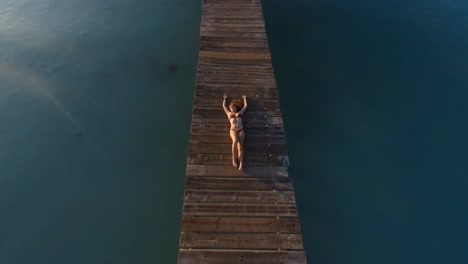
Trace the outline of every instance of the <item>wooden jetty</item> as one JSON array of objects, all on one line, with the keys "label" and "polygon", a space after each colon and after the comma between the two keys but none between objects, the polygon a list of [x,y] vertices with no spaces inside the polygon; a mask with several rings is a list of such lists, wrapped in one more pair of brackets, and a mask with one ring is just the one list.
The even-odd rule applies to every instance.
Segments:
[{"label": "wooden jetty", "polygon": [[[191,135],[187,162],[184,200],[178,264],[257,263],[307,263],[303,245],[292,180],[288,177],[288,159],[279,101],[260,0],[203,0],[199,57],[191,130]],[[229,134],[230,124],[222,108],[222,95],[227,92],[231,99],[247,95],[249,106],[242,119],[246,135],[244,146],[244,171],[240,171],[231,164],[231,140]]]}]

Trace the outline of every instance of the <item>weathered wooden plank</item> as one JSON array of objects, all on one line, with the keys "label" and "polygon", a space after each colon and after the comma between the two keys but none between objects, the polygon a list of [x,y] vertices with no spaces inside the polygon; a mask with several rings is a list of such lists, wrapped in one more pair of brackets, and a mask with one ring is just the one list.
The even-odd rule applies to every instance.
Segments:
[{"label": "weathered wooden plank", "polygon": [[[244,172],[244,177],[229,177],[222,177],[218,176],[214,177],[202,177],[207,175],[188,177],[186,179],[186,189],[211,190],[223,190],[264,191],[293,191],[292,180],[287,177],[277,177],[277,175],[270,175],[269,177],[253,178]],[[187,165],[187,167],[217,167],[215,166],[205,166]]]},{"label": "weathered wooden plank", "polygon": [[206,96],[213,96],[219,100],[221,93],[221,101],[222,99],[222,95],[227,92],[228,94],[228,101],[236,98],[241,100],[241,95],[246,95],[249,100],[249,106],[251,101],[274,101],[278,102],[276,105],[279,105],[279,102],[278,97],[271,99],[261,98],[260,94],[267,93],[271,96],[278,95],[276,90],[274,88],[275,86],[258,85],[248,84],[242,84],[236,83],[228,84],[198,83],[195,92],[195,99],[197,94],[201,95],[205,98],[211,98]]},{"label": "weathered wooden plank", "polygon": [[208,18],[202,17],[202,22],[205,23],[215,24],[220,23],[234,23],[245,24],[250,23],[259,24],[264,23],[263,19],[259,18],[232,18],[220,16],[218,17],[210,17]]},{"label": "weathered wooden plank", "polygon": [[232,7],[233,12],[239,13],[246,12],[261,12],[260,5],[256,4],[252,4],[243,3],[239,4],[231,5],[221,4],[223,5],[215,4],[209,4],[203,5],[202,9],[202,13],[208,11],[213,11],[222,10],[220,11],[228,10]]},{"label": "weathered wooden plank", "polygon": [[207,11],[207,10],[202,11],[203,17],[203,19],[229,19],[238,20],[259,21],[263,21],[263,14],[260,13],[253,9],[250,10],[245,13],[240,13],[234,12],[228,13],[227,11],[228,9],[223,8],[219,8],[219,9],[211,11]]},{"label": "weathered wooden plank", "polygon": [[212,264],[241,263],[270,264],[307,264],[305,251],[259,251],[253,250],[249,251],[231,250],[198,250],[182,249],[179,251],[178,262],[180,264],[203,264],[207,263]]},{"label": "weathered wooden plank", "polygon": [[200,40],[204,42],[223,42],[231,44],[225,46],[232,46],[237,42],[241,42],[243,43],[238,45],[241,46],[247,46],[247,42],[250,46],[267,48],[268,46],[267,39],[259,38],[254,41],[252,41],[248,42],[249,39],[248,37],[225,36],[210,36],[200,35]]},{"label": "weathered wooden plank", "polygon": [[235,10],[240,12],[245,10],[251,12],[252,10],[261,11],[261,7],[262,6],[257,3],[224,3],[220,4],[214,3],[204,3],[202,7],[202,11],[212,10],[216,11],[217,10],[225,10],[231,8]]},{"label": "weathered wooden plank", "polygon": [[[210,134],[192,134],[190,138],[190,143],[216,143],[227,144],[232,143],[232,139],[228,133],[224,135]],[[246,145],[251,143],[260,144],[285,144],[285,138],[282,136],[264,136],[250,135],[249,137],[245,137],[244,144]]]},{"label": "weathered wooden plank", "polygon": [[249,42],[249,38],[245,37],[239,37],[219,36],[203,36],[204,35],[200,36],[200,41],[223,42],[229,43],[240,42],[244,42],[243,46],[247,44],[244,43],[250,43],[250,45],[254,45],[255,44],[260,47],[268,47],[268,43],[266,38],[259,38]]},{"label": "weathered wooden plank", "polygon": [[[266,157],[262,159],[257,156],[252,157],[247,154],[244,158],[244,166],[289,166],[289,164],[285,161],[282,162],[279,158],[271,157]],[[227,166],[232,163],[232,158],[225,154],[222,159],[210,159],[206,161],[201,158],[193,158],[189,157],[187,164],[192,165],[223,165]],[[199,155],[211,155],[215,156],[220,154],[196,154]],[[189,155],[194,157],[194,154]]]},{"label": "weathered wooden plank", "polygon": [[288,167],[276,167],[250,166],[245,168],[241,171],[231,166],[213,165],[187,165],[186,168],[185,173],[187,177],[203,176],[210,177],[250,177],[253,175],[256,177],[288,177]]},{"label": "weathered wooden plank", "polygon": [[184,203],[183,213],[188,216],[209,216],[252,217],[258,216],[261,217],[297,217],[297,207],[293,204],[252,204],[246,203],[242,204],[236,203]]},{"label": "weathered wooden plank", "polygon": [[186,167],[186,176],[189,177],[220,177],[227,176],[235,178],[250,177],[254,176],[259,178],[270,177],[288,177],[287,167],[265,166],[248,166],[243,169],[243,171],[237,169],[230,164],[222,165],[192,165],[188,164]]},{"label": "weathered wooden plank", "polygon": [[[243,84],[236,83],[230,84],[224,84],[196,83],[196,91],[201,91],[212,90],[220,92],[229,92],[229,98],[236,98],[237,94],[241,95],[239,94],[246,92],[251,92],[252,95],[250,99],[254,99],[258,100],[260,98],[256,98],[256,93],[261,92],[275,92],[276,86],[260,84],[261,85]],[[279,101],[276,98],[275,101]]]},{"label": "weathered wooden plank", "polygon": [[[251,98],[255,100],[278,100],[278,95],[276,91],[271,89],[267,89],[263,90],[258,88],[257,91],[253,91],[249,90],[239,89],[242,93],[246,95],[248,99]],[[220,90],[196,89],[195,93],[195,97],[212,98],[221,98],[226,91]],[[222,80],[217,84],[221,83],[223,78],[211,78],[207,79],[207,78],[199,77],[198,79],[200,80],[213,81],[213,84],[216,79]],[[235,80],[223,79],[226,80],[223,84],[228,84],[230,81],[234,84],[245,83],[243,82],[236,82]],[[231,97],[230,100],[234,99],[236,97]],[[253,82],[249,82],[249,84],[254,84]]]},{"label": "weathered wooden plank", "polygon": [[[285,167],[289,166],[289,160],[288,156],[278,156],[274,155],[270,156],[267,154],[247,153],[249,154],[244,155],[244,164],[247,166],[264,166]],[[188,154],[187,160],[187,164],[192,165],[230,165],[232,162],[232,155],[229,153],[225,154]]]},{"label": "weathered wooden plank", "polygon": [[257,53],[265,53],[269,52],[269,49],[264,47],[260,48],[239,47],[229,47],[215,46],[211,46],[207,47],[206,45],[202,46],[200,48],[201,51],[210,51],[229,52],[234,52]]},{"label": "weathered wooden plank", "polygon": [[[228,88],[229,85],[225,85],[199,84],[204,88],[196,89],[194,96],[194,100],[199,99],[214,99],[218,101],[214,106],[222,107],[222,99],[224,94],[228,91],[228,97],[226,101],[227,105],[234,99],[242,99],[242,95],[246,95],[248,100],[249,111],[258,106],[265,104],[278,106],[278,107],[274,107],[279,110],[279,104],[277,91],[268,87],[258,87],[255,91],[250,85],[234,90]],[[214,88],[218,85],[218,89]],[[232,84],[238,86],[238,84]]]},{"label": "weathered wooden plank", "polygon": [[255,0],[243,1],[245,0],[232,2],[224,0],[203,0],[203,6],[215,5],[226,6],[234,6],[249,5],[253,5],[262,6],[260,5],[262,4]]},{"label": "weathered wooden plank", "polygon": [[224,190],[220,191],[216,190],[186,190],[184,196],[184,202],[192,202],[225,203],[295,203],[294,191],[278,191],[274,192],[270,191],[261,191],[257,190],[251,191],[228,191]]},{"label": "weathered wooden plank", "polygon": [[[257,117],[249,117],[246,115],[243,119],[243,123],[244,127],[249,126],[283,126],[283,122],[281,117],[269,117],[265,118]],[[226,118],[219,117],[204,117],[206,116],[193,115],[192,118],[192,123],[195,124],[223,124],[227,122]]]},{"label": "weathered wooden plank", "polygon": [[232,70],[242,72],[264,72],[273,73],[273,69],[272,65],[228,65],[224,64],[206,63],[199,63],[198,66],[198,70]]},{"label": "weathered wooden plank", "polygon": [[261,4],[253,2],[243,2],[237,3],[239,2],[234,3],[230,3],[225,1],[224,3],[212,3],[210,2],[206,3],[204,2],[202,6],[204,11],[205,10],[216,10],[220,8],[234,8],[238,9],[257,10],[261,10]]},{"label": "weathered wooden plank", "polygon": [[[243,123],[244,125],[269,126],[283,126],[283,122],[281,117],[266,117],[248,116],[247,113],[243,116]],[[193,114],[192,119],[192,123],[196,124],[205,123],[225,123],[227,119],[224,117],[205,117],[207,116],[197,115]]]},{"label": "weathered wooden plank", "polygon": [[230,1],[222,0],[203,0],[203,5],[215,4],[224,5],[234,5],[232,4],[238,5],[255,4],[260,5],[260,2],[256,0],[242,0],[234,2]]},{"label": "weathered wooden plank", "polygon": [[[197,77],[197,82],[199,83],[210,84],[235,84],[240,85],[238,84],[251,85],[259,85],[272,86],[276,86],[276,82],[274,78],[260,79],[237,78],[232,77],[230,78],[226,78],[214,76],[205,76],[201,75]],[[197,88],[196,92],[199,92]]]},{"label": "weathered wooden plank", "polygon": [[[191,133],[197,134],[204,133],[213,134],[226,135],[229,133],[230,125],[227,123],[223,124],[192,124],[191,129]],[[256,127],[244,126],[245,128],[244,130],[247,137],[251,135],[264,135],[269,136],[267,135],[277,136],[284,135],[284,131],[283,127],[263,127],[265,126],[260,127]]]},{"label": "weathered wooden plank", "polygon": [[257,1],[241,1],[231,2],[224,0],[211,1],[203,0],[203,6],[210,6],[210,8],[213,8],[213,6],[249,6],[254,5],[260,7],[261,7],[261,3],[260,3]]},{"label": "weathered wooden plank", "polygon": [[[280,106],[278,100],[251,100],[248,98],[249,102],[248,103],[248,112],[253,111],[265,110],[272,109],[276,109],[273,111],[280,111]],[[195,97],[194,100],[194,105],[201,108],[205,107],[208,108],[213,108],[213,109],[217,107],[222,111],[221,105],[222,103],[222,99],[218,98]],[[235,98],[240,98],[241,93],[239,91],[239,95],[235,97],[233,96]],[[221,99],[221,103],[220,105],[220,101]]]},{"label": "weathered wooden plank", "polygon": [[[206,51],[199,51],[199,56],[202,58],[211,58],[226,59],[247,60],[257,60],[255,59],[264,60],[270,60],[271,58],[270,54],[268,53],[246,53],[228,52]],[[258,35],[258,33],[255,33],[255,35]]]},{"label": "weathered wooden plank", "polygon": [[[197,77],[198,85],[204,85],[213,87],[216,86],[224,85],[224,87],[233,89],[234,85],[240,86],[244,86],[246,89],[239,88],[239,90],[244,91],[252,92],[253,96],[259,93],[255,93],[261,91],[277,94],[277,90],[269,88],[272,87],[276,87],[276,81],[273,79],[236,78],[232,77],[212,76],[210,77],[201,75]],[[195,92],[198,93],[202,93],[203,91],[209,89],[196,89]],[[267,88],[257,87],[257,90],[252,89],[248,89],[256,86],[262,86]],[[278,100],[277,96],[274,100]],[[263,99],[261,98],[255,98],[258,99]],[[214,92],[220,92],[219,91]]]},{"label": "weathered wooden plank", "polygon": [[[251,6],[231,5],[217,5],[209,4],[208,7],[210,8],[202,8],[202,15],[206,13],[207,12],[214,12],[218,11],[227,13],[225,14],[227,15],[231,15],[232,13],[239,14],[247,14],[253,12],[255,12],[263,15],[262,8],[261,10],[260,5]],[[229,13],[230,9],[232,11]]]},{"label": "weathered wooden plank", "polygon": [[[219,104],[211,107],[197,107],[193,108],[193,112],[191,112],[195,115],[202,115],[208,117],[219,117],[226,118],[226,120],[229,120],[228,117],[222,108],[220,108]],[[248,112],[245,112],[244,115],[249,115],[249,117],[262,117],[277,116],[277,117],[281,116],[281,112],[279,108],[259,109],[254,110],[253,108],[252,110],[249,104]]]},{"label": "weathered wooden plank", "polygon": [[[200,47],[203,48],[207,49],[211,47],[221,47],[242,48],[258,48],[269,49],[268,45],[266,43],[262,42],[246,42],[233,40],[228,42],[224,41],[208,40],[201,40],[200,43]],[[262,66],[254,65],[251,67],[255,68],[264,67],[264,68],[268,67],[270,72],[272,72],[272,66],[270,65]],[[235,65],[230,66],[234,68],[239,68],[239,66]],[[226,67],[230,67],[225,65],[224,65]],[[204,66],[202,65],[201,65],[202,68]],[[200,67],[198,68],[201,69]]]},{"label": "weathered wooden plank", "polygon": [[302,241],[302,236],[299,234],[250,234],[242,233],[236,234],[212,233],[182,232],[179,244],[180,248],[190,248],[195,249],[199,248],[222,249],[270,249],[293,250],[303,250]]},{"label": "weathered wooden plank", "polygon": [[212,5],[232,5],[236,6],[243,5],[257,5],[261,6],[261,3],[257,0],[241,0],[233,2],[228,1],[224,0],[203,0],[203,6]]},{"label": "weathered wooden plank", "polygon": [[265,28],[261,27],[248,27],[242,28],[228,27],[212,25],[213,26],[208,26],[202,27],[200,28],[200,32],[212,32],[210,31],[220,32],[224,31],[231,32],[240,32],[238,33],[255,32],[264,33],[266,32]]},{"label": "weathered wooden plank", "polygon": [[[226,77],[237,78],[235,79],[245,78],[252,79],[252,78],[264,80],[265,79],[270,80],[275,78],[274,73],[272,72],[255,72],[243,71],[239,71],[239,69],[225,70],[217,70],[203,69],[199,69],[197,72],[197,76],[204,77],[213,78]],[[274,89],[274,92],[276,92],[276,89]]]},{"label": "weathered wooden plank", "polygon": [[297,234],[301,233],[299,218],[236,218],[222,217],[199,217],[183,216],[181,230],[184,232],[194,231],[192,232],[213,232],[236,233],[292,233]]},{"label": "weathered wooden plank", "polygon": [[[200,36],[204,37],[217,38],[266,38],[266,33],[262,32],[246,32],[242,33],[238,32],[216,31],[212,31],[206,32],[207,31],[202,31],[201,33],[200,31]],[[261,53],[266,56],[270,57],[270,53]]]},{"label": "weathered wooden plank", "polygon": [[[218,154],[227,154],[232,153],[232,144],[210,143],[189,143],[189,154],[203,154],[207,153]],[[244,155],[249,155],[249,153],[264,154],[270,154],[273,156],[286,156],[287,154],[286,146],[283,144],[244,144]]]},{"label": "weathered wooden plank", "polygon": [[[201,27],[210,26],[222,27],[231,28],[257,28],[261,27],[264,28],[265,26],[264,22],[263,21],[251,22],[250,23],[244,22],[228,23],[218,22],[206,21],[202,19],[201,22]],[[253,42],[257,41],[258,40],[253,40]]]},{"label": "weathered wooden plank", "polygon": [[271,64],[271,60],[269,59],[233,59],[217,58],[199,57],[199,62],[204,63],[210,63],[227,64],[248,65],[267,65]]}]

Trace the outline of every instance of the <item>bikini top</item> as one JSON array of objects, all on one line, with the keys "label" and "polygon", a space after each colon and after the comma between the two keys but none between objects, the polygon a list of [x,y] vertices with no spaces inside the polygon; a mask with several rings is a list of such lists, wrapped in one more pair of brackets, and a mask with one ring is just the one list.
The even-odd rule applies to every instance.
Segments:
[{"label": "bikini top", "polygon": [[231,113],[229,117],[230,119],[238,117],[236,118],[242,118],[242,115],[239,113]]}]

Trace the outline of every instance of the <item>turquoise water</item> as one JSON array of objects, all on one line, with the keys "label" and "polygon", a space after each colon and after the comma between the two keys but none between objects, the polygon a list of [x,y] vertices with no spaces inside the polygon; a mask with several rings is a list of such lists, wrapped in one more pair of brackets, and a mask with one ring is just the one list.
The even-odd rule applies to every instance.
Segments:
[{"label": "turquoise water", "polygon": [[174,263],[177,256],[186,153],[188,144],[193,93],[197,59],[200,3],[183,1],[146,1],[138,6],[132,1],[16,1],[0,1],[0,210],[0,263],[10,264],[29,263]]},{"label": "turquoise water", "polygon": [[[175,263],[177,256],[184,176],[197,57],[200,10],[200,1],[167,0],[145,1],[104,1],[0,0],[0,263]],[[265,1],[263,5],[285,121],[289,153],[308,259],[312,263],[466,263],[468,207],[466,174],[467,140],[468,5],[462,1],[361,1],[357,2],[332,0],[293,1]]]}]

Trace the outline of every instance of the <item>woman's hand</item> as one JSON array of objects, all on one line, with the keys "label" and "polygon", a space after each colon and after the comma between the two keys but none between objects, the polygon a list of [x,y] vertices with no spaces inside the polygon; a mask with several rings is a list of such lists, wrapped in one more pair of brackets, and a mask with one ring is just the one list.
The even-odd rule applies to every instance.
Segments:
[{"label": "woman's hand", "polygon": [[246,95],[242,95],[242,98],[245,99],[247,98]]},{"label": "woman's hand", "polygon": [[226,93],[223,95],[223,99],[226,99],[228,96]]}]

